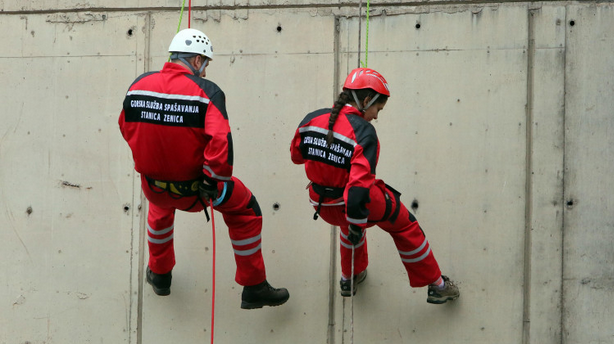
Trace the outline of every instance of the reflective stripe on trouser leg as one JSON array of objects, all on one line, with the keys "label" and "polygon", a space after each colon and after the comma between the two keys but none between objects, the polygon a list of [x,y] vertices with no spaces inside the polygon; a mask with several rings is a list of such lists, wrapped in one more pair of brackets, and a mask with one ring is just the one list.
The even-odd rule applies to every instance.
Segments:
[{"label": "reflective stripe on trouser leg", "polygon": [[[348,225],[340,225],[340,250],[342,274],[348,279],[352,273],[352,245],[347,238],[349,231]],[[355,246],[354,259],[354,274],[357,275],[366,269],[368,265],[368,258],[366,232],[359,243]]]},{"label": "reflective stripe on trouser leg", "polygon": [[263,282],[266,278],[265,268],[261,248],[262,214],[257,201],[250,191],[239,179],[232,177],[233,186],[232,193],[226,201],[213,208],[222,213],[225,222],[228,228],[237,268],[235,278],[236,282],[243,286],[255,285]]},{"label": "reflective stripe on trouser leg", "polygon": [[175,256],[173,243],[174,231],[174,216],[175,210],[172,208],[161,208],[150,202],[149,205],[148,217],[147,234],[149,253],[149,267],[154,273],[163,274],[171,271],[175,264]]},{"label": "reflective stripe on trouser leg", "polygon": [[407,209],[402,203],[401,208],[398,216],[394,224],[387,221],[377,223],[381,228],[390,233],[398,250],[402,262],[407,272],[412,287],[423,287],[437,280],[441,274],[440,269],[428,242],[417,220]]}]

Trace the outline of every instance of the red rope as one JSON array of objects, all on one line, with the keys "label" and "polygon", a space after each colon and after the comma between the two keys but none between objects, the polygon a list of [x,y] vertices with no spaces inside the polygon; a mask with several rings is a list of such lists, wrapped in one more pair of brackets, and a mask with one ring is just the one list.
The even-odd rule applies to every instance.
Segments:
[{"label": "red rope", "polygon": [[191,0],[189,0],[188,17],[188,28],[192,27],[191,26]]},{"label": "red rope", "polygon": [[211,317],[211,344],[215,343],[214,342],[214,324],[215,302],[215,284],[216,286],[215,279],[216,273],[215,269],[216,265],[216,249],[215,228],[214,211],[212,203],[210,203],[211,212],[212,228],[212,252],[213,256],[212,263],[212,294]]}]

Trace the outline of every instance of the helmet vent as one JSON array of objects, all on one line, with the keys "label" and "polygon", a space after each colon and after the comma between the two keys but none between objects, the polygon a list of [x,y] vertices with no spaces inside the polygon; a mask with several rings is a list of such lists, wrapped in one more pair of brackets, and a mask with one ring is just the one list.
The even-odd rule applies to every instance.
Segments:
[{"label": "helmet vent", "polygon": [[189,46],[192,44],[192,41],[190,40],[186,40],[185,43],[188,47]]}]

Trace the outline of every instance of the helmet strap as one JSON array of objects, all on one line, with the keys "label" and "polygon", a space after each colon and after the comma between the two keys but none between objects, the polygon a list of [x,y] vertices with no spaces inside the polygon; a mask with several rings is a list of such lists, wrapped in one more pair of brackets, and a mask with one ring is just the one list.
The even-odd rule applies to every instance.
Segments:
[{"label": "helmet strap", "polygon": [[200,75],[206,66],[208,61],[208,58],[207,57],[203,57],[203,61],[201,66],[199,70],[198,69],[198,73],[197,76],[201,76]]},{"label": "helmet strap", "polygon": [[351,90],[354,100],[357,105],[359,111],[364,112],[371,106],[373,105],[379,96],[380,95],[379,93],[375,93],[375,95],[363,109],[359,101],[355,91],[353,90]]},{"label": "helmet strap", "polygon": [[366,110],[364,109],[363,109],[359,101],[355,91],[353,90],[351,90],[351,93],[353,97],[359,111],[363,112]]},{"label": "helmet strap", "polygon": [[377,93],[376,93],[368,104],[366,105],[365,110],[369,108],[369,107],[373,105],[379,96],[381,94]]},{"label": "helmet strap", "polygon": [[206,64],[206,59],[205,61],[201,67],[200,70],[196,70],[186,59],[191,57],[198,56],[198,54],[190,53],[172,53],[170,57],[172,61],[177,59],[184,63],[193,73],[196,76],[200,76],[204,67]]}]

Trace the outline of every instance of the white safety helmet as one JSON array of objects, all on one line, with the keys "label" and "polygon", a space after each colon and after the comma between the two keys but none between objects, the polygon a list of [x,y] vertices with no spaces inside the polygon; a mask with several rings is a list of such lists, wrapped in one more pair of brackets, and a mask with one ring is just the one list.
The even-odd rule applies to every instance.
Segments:
[{"label": "white safety helmet", "polygon": [[176,34],[171,42],[168,50],[172,53],[185,53],[203,55],[210,59],[213,57],[213,52],[212,45],[208,37],[201,31],[189,28],[181,31]]}]

